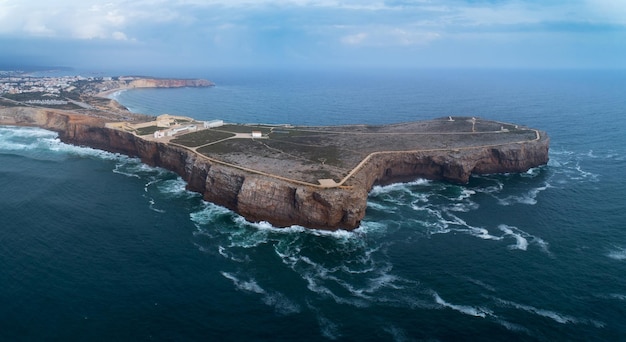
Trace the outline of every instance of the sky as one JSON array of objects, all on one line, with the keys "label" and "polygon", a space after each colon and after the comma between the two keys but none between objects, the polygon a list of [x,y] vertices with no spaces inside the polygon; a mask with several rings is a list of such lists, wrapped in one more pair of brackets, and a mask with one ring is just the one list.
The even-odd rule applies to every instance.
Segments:
[{"label": "sky", "polygon": [[626,68],[626,0],[294,0],[109,0],[0,0],[0,64],[54,65],[75,67],[134,68],[301,67],[305,68],[330,67],[491,68]]}]

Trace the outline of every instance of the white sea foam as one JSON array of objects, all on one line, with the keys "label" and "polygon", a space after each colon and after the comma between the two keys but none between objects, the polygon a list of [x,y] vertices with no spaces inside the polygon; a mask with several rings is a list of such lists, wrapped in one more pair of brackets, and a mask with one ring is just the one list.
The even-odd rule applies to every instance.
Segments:
[{"label": "white sea foam", "polygon": [[[595,182],[599,181],[599,175],[585,170],[580,163],[592,158],[594,160],[600,158],[591,151],[587,153],[575,153],[571,151],[555,150],[551,150],[550,153],[551,157],[548,165],[553,172],[552,178],[554,178],[557,184],[566,184],[570,182]],[[606,159],[612,159],[612,157],[607,156]],[[594,164],[598,162],[593,161]]]},{"label": "white sea foam", "polygon": [[406,332],[402,329],[392,325],[387,327],[386,328],[385,326],[384,331],[390,334],[394,342],[402,342],[408,341],[412,340],[408,337]]},{"label": "white sea foam", "polygon": [[532,306],[521,304],[509,301],[493,297],[499,304],[532,313],[542,317],[548,318],[558,323],[563,324],[587,324],[592,325],[598,328],[602,328],[606,325],[602,322],[583,318],[577,318],[572,316],[559,313],[554,311],[543,309],[537,308]]},{"label": "white sea foam", "polygon": [[492,311],[488,309],[481,307],[477,307],[462,305],[458,305],[449,303],[444,300],[436,293],[433,294],[436,303],[444,307],[446,307],[470,316],[480,317],[484,318],[488,316],[494,316]]},{"label": "white sea foam", "polygon": [[208,202],[203,202],[203,207],[200,211],[192,212],[190,215],[191,220],[198,226],[205,226],[210,224],[219,218],[229,215],[233,215],[232,211],[224,207]]},{"label": "white sea foam", "polygon": [[465,277],[465,279],[472,283],[477,285],[489,291],[494,292],[497,290],[492,286],[487,284],[482,281],[468,277]]},{"label": "white sea foam", "polygon": [[507,206],[515,204],[522,204],[533,205],[537,204],[537,197],[539,193],[546,190],[552,186],[548,183],[543,184],[545,185],[531,189],[524,194],[520,195],[514,195],[508,196],[504,198],[497,198],[500,205]]},{"label": "white sea foam", "polygon": [[315,311],[318,325],[323,336],[330,340],[336,340],[340,338],[341,334],[339,330],[339,325],[320,313],[321,311],[309,305],[309,308]]},{"label": "white sea foam", "polygon": [[106,160],[111,160],[132,159],[122,155],[85,147],[71,145],[61,142],[57,133],[39,128],[21,127],[12,127],[0,127],[0,150],[13,151],[27,151],[36,150],[49,151],[85,157],[93,157]]},{"label": "white sea foam", "polygon": [[300,306],[296,303],[283,294],[278,292],[271,293],[266,293],[262,300],[265,304],[274,308],[278,314],[283,315],[289,315],[299,313],[301,310]]},{"label": "white sea foam", "polygon": [[510,245],[509,248],[514,249],[525,250],[523,251],[527,250],[528,246],[528,240],[523,236],[523,232],[521,232],[515,227],[508,226],[503,224],[502,224],[497,227],[507,235],[513,236],[516,240],[516,244],[514,245]]},{"label": "white sea foam", "polygon": [[625,301],[626,301],[626,295],[622,294],[610,294],[609,297],[620,300]]},{"label": "white sea foam", "polygon": [[241,291],[262,295],[262,302],[267,305],[273,307],[276,312],[281,315],[288,315],[298,313],[302,310],[299,305],[280,292],[272,291],[267,291],[260,286],[255,279],[243,280],[231,273],[227,272],[220,272],[224,277],[232,281],[236,288]]},{"label": "white sea foam", "polygon": [[297,234],[308,234],[318,236],[332,237],[341,240],[350,239],[355,237],[355,235],[352,231],[348,231],[340,229],[335,231],[316,229],[306,228],[298,225],[294,225],[287,227],[277,227],[265,221],[255,222],[249,222],[244,217],[237,215],[234,220],[240,226],[247,227],[251,227],[261,231],[276,234],[286,234],[290,235]]},{"label": "white sea foam", "polygon": [[388,194],[394,192],[400,192],[411,193],[410,186],[417,186],[426,185],[431,183],[431,181],[424,179],[418,179],[412,182],[400,183],[395,183],[388,185],[383,186],[377,185],[373,187],[370,191],[369,195],[375,197],[384,194]]},{"label": "white sea foam", "polygon": [[161,181],[160,179],[154,179],[150,181],[144,185],[144,192],[148,192],[148,188],[154,184],[155,184]]},{"label": "white sea foam", "polygon": [[156,208],[154,199],[151,198],[149,201],[149,208],[153,211],[160,213],[164,213],[167,211],[160,209]]},{"label": "white sea foam", "polygon": [[125,164],[121,163],[120,163],[116,165],[113,171],[114,173],[126,176],[128,177],[141,178],[137,173],[125,171],[127,170],[124,168]]},{"label": "white sea foam", "polygon": [[503,326],[508,330],[515,332],[522,332],[532,336],[532,334],[528,329],[521,325],[514,323],[509,322],[501,319],[497,319],[496,322]]},{"label": "white sea foam", "polygon": [[446,224],[455,226],[452,230],[469,233],[471,235],[482,239],[489,240],[500,240],[503,238],[497,236],[491,235],[487,229],[480,227],[475,227],[470,225],[466,223],[466,221],[456,216],[451,214],[448,211],[447,215],[452,219],[450,220],[444,221]]},{"label": "white sea foam", "polygon": [[251,261],[248,255],[246,255],[242,258],[237,257],[231,252],[226,248],[220,245],[219,247],[218,245],[218,253],[225,258],[236,262],[241,263],[249,262]]},{"label": "white sea foam", "polygon": [[622,261],[626,260],[626,248],[619,247],[615,246],[611,251],[606,254],[607,256],[608,257],[615,260]]},{"label": "white sea foam", "polygon": [[258,284],[254,279],[246,280],[241,280],[231,273],[227,272],[220,272],[224,277],[232,281],[235,286],[238,290],[260,294],[266,293],[266,291],[258,285]]}]

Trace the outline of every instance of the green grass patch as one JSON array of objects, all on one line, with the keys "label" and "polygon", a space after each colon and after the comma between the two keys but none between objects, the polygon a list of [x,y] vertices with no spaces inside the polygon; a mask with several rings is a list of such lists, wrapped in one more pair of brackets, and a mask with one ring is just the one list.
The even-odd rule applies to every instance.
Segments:
[{"label": "green grass patch", "polygon": [[162,129],[162,128],[155,126],[148,126],[150,127],[146,127],[140,128],[136,130],[138,135],[150,135],[157,131]]},{"label": "green grass patch", "polygon": [[230,125],[225,125],[215,129],[217,129],[221,131],[225,131],[235,133],[250,133],[253,131],[261,131],[263,135],[269,134],[272,128],[271,126],[259,125],[238,125],[228,124]]},{"label": "green grass patch", "polygon": [[211,129],[207,129],[182,135],[172,140],[173,143],[177,143],[189,147],[195,147],[207,144],[231,137],[235,136],[235,134],[227,132],[219,131]]}]

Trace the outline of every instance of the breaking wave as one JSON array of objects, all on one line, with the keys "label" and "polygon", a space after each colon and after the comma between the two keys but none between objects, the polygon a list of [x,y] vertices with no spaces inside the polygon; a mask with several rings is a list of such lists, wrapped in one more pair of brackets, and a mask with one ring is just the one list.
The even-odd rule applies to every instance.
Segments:
[{"label": "breaking wave", "polygon": [[131,159],[120,154],[112,153],[87,147],[83,147],[71,145],[61,142],[57,133],[40,128],[26,127],[0,126],[0,151],[14,152],[20,154],[27,154],[29,157],[37,159],[62,159],[68,156],[91,157],[106,160],[110,160]]}]

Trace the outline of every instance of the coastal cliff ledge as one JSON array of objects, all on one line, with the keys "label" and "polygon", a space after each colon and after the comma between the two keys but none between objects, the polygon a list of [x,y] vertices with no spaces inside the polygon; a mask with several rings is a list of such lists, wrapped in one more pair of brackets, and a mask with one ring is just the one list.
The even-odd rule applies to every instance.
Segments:
[{"label": "coastal cliff ledge", "polygon": [[469,117],[449,117],[426,121],[380,126],[355,125],[351,126],[304,127],[284,125],[250,125],[228,124],[208,128],[190,118],[180,120],[169,129],[178,131],[170,136],[159,136],[158,120],[138,124],[110,123],[100,118],[51,109],[15,107],[0,109],[0,124],[37,126],[58,132],[62,141],[138,157],[147,164],[168,169],[180,175],[188,184],[188,189],[202,194],[205,200],[227,207],[251,221],[266,221],[276,226],[298,225],[310,228],[332,230],[341,229],[350,230],[358,227],[365,214],[368,193],[374,185],[424,178],[466,183],[472,174],[520,172],[548,163],[549,138],[545,132],[521,126]]}]

